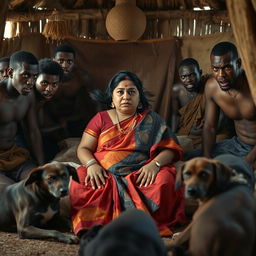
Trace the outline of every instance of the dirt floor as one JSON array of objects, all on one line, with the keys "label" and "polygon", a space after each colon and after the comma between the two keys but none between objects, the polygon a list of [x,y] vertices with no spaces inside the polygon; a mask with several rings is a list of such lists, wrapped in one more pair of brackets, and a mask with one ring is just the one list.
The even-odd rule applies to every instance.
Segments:
[{"label": "dirt floor", "polygon": [[26,256],[42,256],[40,255],[49,256],[74,256],[78,255],[79,245],[67,244],[47,240],[21,239],[18,237],[17,233],[0,232],[0,255],[9,256],[9,255]]},{"label": "dirt floor", "polygon": [[[58,242],[46,240],[22,239],[18,237],[17,233],[0,232],[0,255],[9,256],[15,255],[20,256],[42,256],[40,255],[47,256],[78,256],[79,245],[70,244],[66,244]],[[170,242],[170,238],[164,238],[163,240],[166,245]],[[171,253],[167,255],[172,255]]]}]

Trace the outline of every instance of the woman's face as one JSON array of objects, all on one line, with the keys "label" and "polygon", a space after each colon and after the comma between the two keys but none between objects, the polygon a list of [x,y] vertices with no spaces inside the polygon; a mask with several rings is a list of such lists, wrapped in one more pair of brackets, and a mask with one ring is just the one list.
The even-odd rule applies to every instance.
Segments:
[{"label": "woman's face", "polygon": [[140,97],[139,92],[137,88],[131,80],[122,80],[117,86],[114,90],[112,96],[112,100],[115,107],[117,111],[123,114],[132,115],[136,112],[140,99]]}]

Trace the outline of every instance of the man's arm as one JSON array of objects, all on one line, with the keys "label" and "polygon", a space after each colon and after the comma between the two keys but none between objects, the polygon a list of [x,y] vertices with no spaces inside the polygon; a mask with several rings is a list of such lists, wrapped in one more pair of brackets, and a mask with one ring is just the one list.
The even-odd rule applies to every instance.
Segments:
[{"label": "man's arm", "polygon": [[211,86],[211,82],[209,81],[208,80],[205,90],[206,102],[204,118],[204,124],[202,137],[203,143],[203,155],[210,158],[211,156],[211,152],[216,141],[216,135],[218,122],[219,114],[219,108],[214,99],[215,93],[214,86]]},{"label": "man's arm", "polygon": [[252,149],[247,155],[247,156],[244,157],[244,159],[247,163],[251,165],[255,172],[256,170],[256,144]]},{"label": "man's arm", "polygon": [[44,157],[42,139],[41,134],[38,125],[38,121],[35,112],[35,97],[33,93],[32,93],[28,96],[27,96],[30,103],[28,111],[25,118],[28,134],[33,152],[34,155],[39,165],[42,165],[44,162]]}]

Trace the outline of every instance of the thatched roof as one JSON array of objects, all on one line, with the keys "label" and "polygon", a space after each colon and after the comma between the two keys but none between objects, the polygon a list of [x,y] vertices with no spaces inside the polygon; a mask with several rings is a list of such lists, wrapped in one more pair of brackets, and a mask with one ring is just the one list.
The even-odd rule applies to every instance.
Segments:
[{"label": "thatched roof", "polygon": [[[66,34],[70,36],[91,39],[111,39],[107,33],[105,27],[105,20],[109,10],[115,6],[115,0],[10,0],[8,6],[8,11],[6,15],[6,20],[13,22],[14,30],[13,37],[29,32],[38,32],[41,27],[45,27],[45,36],[54,39],[59,39]],[[140,39],[163,38],[174,36],[190,36],[216,33],[230,31],[230,23],[226,8],[225,0],[136,0],[137,6],[145,12],[147,19],[147,26],[144,34]],[[51,34],[56,34],[57,29],[52,32],[52,28],[58,26],[61,33],[52,38]],[[50,26],[50,32],[47,27],[54,23],[54,26]],[[202,11],[195,11],[194,8],[198,8]],[[48,20],[52,23],[45,26]],[[26,22],[31,22],[28,28]]]},{"label": "thatched roof", "polygon": [[[115,0],[10,0],[8,10],[7,19],[12,20],[23,19],[24,21],[29,18],[34,20],[51,15],[53,11],[64,13],[67,15],[78,14],[90,16],[90,17],[99,19],[102,15],[106,14],[115,4]],[[199,8],[203,10],[203,16],[209,15],[213,16],[217,16],[221,15],[223,18],[227,17],[225,0],[137,0],[136,2],[138,7],[142,9],[147,15],[154,15],[157,13],[160,18],[169,15],[176,17],[181,17],[185,15],[190,17],[194,16],[201,16],[202,12],[198,15],[198,12],[194,12],[193,8]],[[203,9],[207,7],[207,11]]]},{"label": "thatched roof", "polygon": [[[23,11],[26,12],[30,11],[32,12],[39,8],[45,8],[48,10],[58,9],[59,10],[71,10],[94,9],[108,9],[112,8],[115,4],[115,0],[10,0],[9,7],[9,11],[19,12]],[[195,7],[203,8],[207,6],[214,10],[225,10],[226,8],[225,0],[137,0],[137,6],[145,11],[162,10],[191,10]]]}]

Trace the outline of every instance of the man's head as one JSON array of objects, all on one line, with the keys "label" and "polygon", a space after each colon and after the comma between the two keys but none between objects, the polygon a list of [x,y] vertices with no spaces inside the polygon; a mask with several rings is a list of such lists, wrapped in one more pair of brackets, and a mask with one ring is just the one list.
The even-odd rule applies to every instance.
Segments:
[{"label": "man's head", "polygon": [[10,58],[10,62],[8,70],[8,82],[16,89],[18,93],[23,95],[27,95],[30,93],[34,86],[38,75],[38,61],[36,57],[31,53],[26,51],[18,51],[14,53],[13,53]]},{"label": "man's head", "polygon": [[190,92],[198,92],[200,88],[201,83],[201,78],[202,72],[197,61],[195,59],[191,58],[187,58],[183,60],[182,60],[179,66],[179,76],[182,83],[186,90]]},{"label": "man's head", "polygon": [[130,209],[125,211],[117,218],[100,229],[90,230],[81,237],[79,255],[82,256],[110,256],[114,255],[125,256],[139,256],[143,255],[150,256],[165,256],[167,255],[165,247],[155,223],[151,216],[141,210],[135,209]]},{"label": "man's head", "polygon": [[57,91],[59,86],[59,82],[60,82],[63,76],[63,71],[60,65],[56,62],[50,59],[46,58],[45,59],[41,59],[39,62],[39,73],[38,77],[36,81],[36,89],[37,91],[40,95],[42,97],[46,100],[50,100],[54,96]]},{"label": "man's head", "polygon": [[211,61],[212,73],[219,85],[221,90],[226,91],[230,89],[234,86],[234,82],[240,73],[241,69],[240,70],[241,64],[241,60],[242,59],[238,58],[238,54],[237,49],[235,45],[229,42],[223,42],[216,44],[213,48],[211,52],[210,59]]},{"label": "man's head", "polygon": [[75,52],[73,48],[67,45],[60,45],[55,49],[54,53],[54,57],[53,60],[60,64],[64,72],[64,76],[68,78],[70,75],[70,74],[74,69]]},{"label": "man's head", "polygon": [[8,78],[8,71],[10,59],[9,57],[2,57],[4,58],[0,58],[0,81],[4,80],[4,79]]}]

